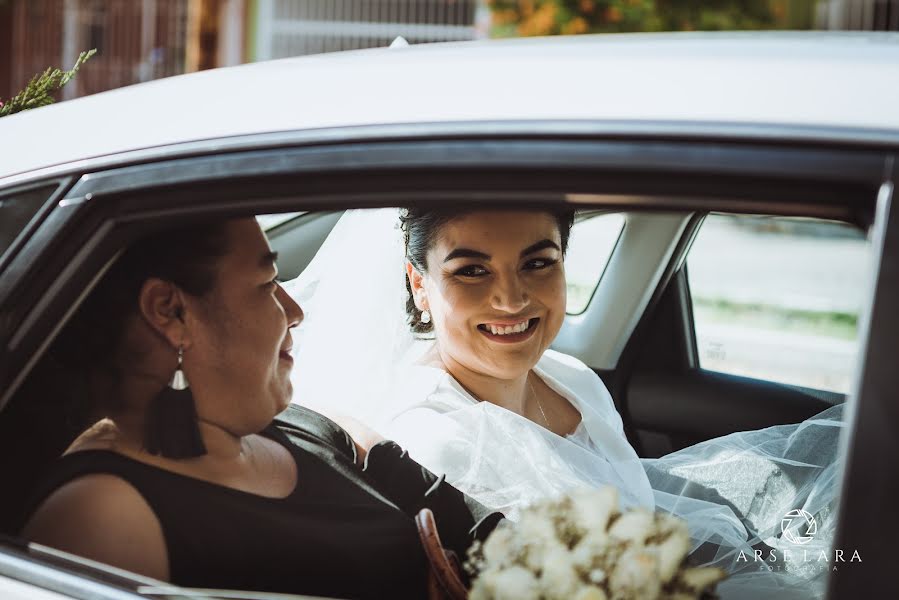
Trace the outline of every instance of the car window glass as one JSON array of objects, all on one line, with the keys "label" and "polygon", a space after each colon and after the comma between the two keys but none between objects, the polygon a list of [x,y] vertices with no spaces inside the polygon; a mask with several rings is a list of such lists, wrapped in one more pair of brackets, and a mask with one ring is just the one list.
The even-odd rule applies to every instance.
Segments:
[{"label": "car window glass", "polygon": [[256,218],[260,226],[263,230],[268,231],[302,214],[302,212],[293,212],[289,213],[282,213],[261,215],[257,215]]},{"label": "car window glass", "polygon": [[862,231],[844,224],[821,220],[748,216],[710,215],[704,222],[689,253],[687,266],[700,368],[838,393],[848,393],[858,348],[858,317],[869,284],[869,246]]},{"label": "car window glass", "polygon": [[578,219],[572,229],[565,261],[567,288],[567,305],[566,312],[573,315],[582,313],[586,308],[600,280],[624,226],[625,220],[621,213],[605,213]]},{"label": "car window glass", "polygon": [[0,258],[7,251],[20,233],[58,186],[50,185],[6,194],[0,194]]}]

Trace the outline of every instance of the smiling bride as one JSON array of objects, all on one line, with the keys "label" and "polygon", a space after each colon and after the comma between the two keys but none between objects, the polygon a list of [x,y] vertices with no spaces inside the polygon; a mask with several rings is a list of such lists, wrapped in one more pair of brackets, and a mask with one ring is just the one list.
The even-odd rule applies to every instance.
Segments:
[{"label": "smiling bride", "polygon": [[[760,565],[744,560],[778,547],[782,515],[798,507],[825,519],[834,513],[835,465],[833,450],[841,426],[839,406],[806,422],[717,438],[660,459],[640,459],[626,438],[620,416],[602,380],[581,360],[549,349],[565,318],[566,294],[564,258],[575,213],[564,207],[550,210],[467,211],[415,209],[347,212],[306,270],[286,289],[308,307],[294,377],[296,394],[322,411],[341,412],[365,422],[404,447],[413,458],[480,502],[515,519],[521,507],[582,487],[616,486],[623,506],[643,506],[678,515],[689,522],[694,562],[725,568],[733,576],[718,587],[723,598],[756,597],[761,593],[800,598],[822,596],[825,578],[809,564]],[[828,538],[814,541],[829,548]]]}]

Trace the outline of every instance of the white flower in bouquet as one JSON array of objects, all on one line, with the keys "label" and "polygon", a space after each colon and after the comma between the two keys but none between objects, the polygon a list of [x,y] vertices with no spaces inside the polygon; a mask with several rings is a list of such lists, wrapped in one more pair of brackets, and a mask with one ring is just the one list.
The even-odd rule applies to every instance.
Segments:
[{"label": "white flower in bouquet", "polygon": [[540,596],[536,578],[530,570],[517,565],[511,565],[504,568],[485,571],[479,579],[480,583],[478,595],[472,591],[469,598],[489,598],[495,600],[539,600]]},{"label": "white flower in bouquet", "polygon": [[568,600],[582,587],[580,577],[570,556],[570,552],[563,546],[559,544],[544,554],[544,560],[539,571],[540,575],[539,583],[543,598],[550,599]]},{"label": "white flower in bouquet", "polygon": [[501,527],[494,531],[484,544],[473,548],[466,566],[475,577],[469,598],[473,600],[503,600],[507,598],[542,600],[681,600],[713,597],[714,585],[727,575],[718,568],[694,568],[687,565],[686,558],[690,545],[686,524],[678,518],[638,508],[621,512],[616,488],[578,490],[556,500],[541,502],[524,509],[517,524]]}]

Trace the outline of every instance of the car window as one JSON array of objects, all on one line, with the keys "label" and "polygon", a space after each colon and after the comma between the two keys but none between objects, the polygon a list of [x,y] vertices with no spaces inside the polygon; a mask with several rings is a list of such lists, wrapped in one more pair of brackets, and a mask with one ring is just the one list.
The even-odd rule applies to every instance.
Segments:
[{"label": "car window", "polygon": [[581,216],[573,226],[565,261],[567,288],[567,302],[566,313],[574,315],[584,312],[600,280],[624,226],[625,220],[621,213],[605,213],[603,214]]},{"label": "car window", "polygon": [[17,237],[58,186],[54,184],[0,195],[0,259],[5,254]]},{"label": "car window", "polygon": [[282,213],[261,215],[257,215],[256,218],[263,230],[268,231],[304,213],[301,212],[292,212],[290,213]]},{"label": "car window", "polygon": [[869,245],[863,232],[850,226],[834,222],[810,219],[717,215],[707,216],[689,253],[687,266],[700,368],[833,392],[848,393],[858,350],[858,316],[869,284]]}]

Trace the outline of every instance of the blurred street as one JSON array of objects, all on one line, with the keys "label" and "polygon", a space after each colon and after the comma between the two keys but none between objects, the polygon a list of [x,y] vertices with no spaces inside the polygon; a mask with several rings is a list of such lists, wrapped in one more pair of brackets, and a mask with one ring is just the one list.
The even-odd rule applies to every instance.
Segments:
[{"label": "blurred street", "polygon": [[[825,224],[815,236],[814,231],[802,234],[766,232],[738,226],[733,219],[709,217],[691,249],[688,264],[700,363],[705,368],[831,391],[848,392],[856,366],[857,344],[854,322],[860,314],[868,292],[870,267],[869,246],[861,234],[840,226]],[[730,306],[758,307],[753,313],[714,309],[714,303],[723,300]]]},{"label": "blurred street", "polygon": [[712,299],[725,298],[739,303],[772,305],[782,307],[818,311],[857,312],[863,303],[869,276],[868,245],[861,234],[836,225],[824,229],[816,236],[813,231],[801,234],[766,232],[740,226],[725,217],[710,217],[705,223],[691,250],[688,266],[693,297]]},{"label": "blurred street", "polygon": [[[870,267],[869,245],[861,232],[836,223],[709,215],[691,249],[687,263],[701,368],[843,393],[848,393],[856,366],[858,320],[868,292]],[[566,265],[569,288],[569,313],[582,311],[615,244],[623,222],[618,215],[610,214],[576,224]]]}]

